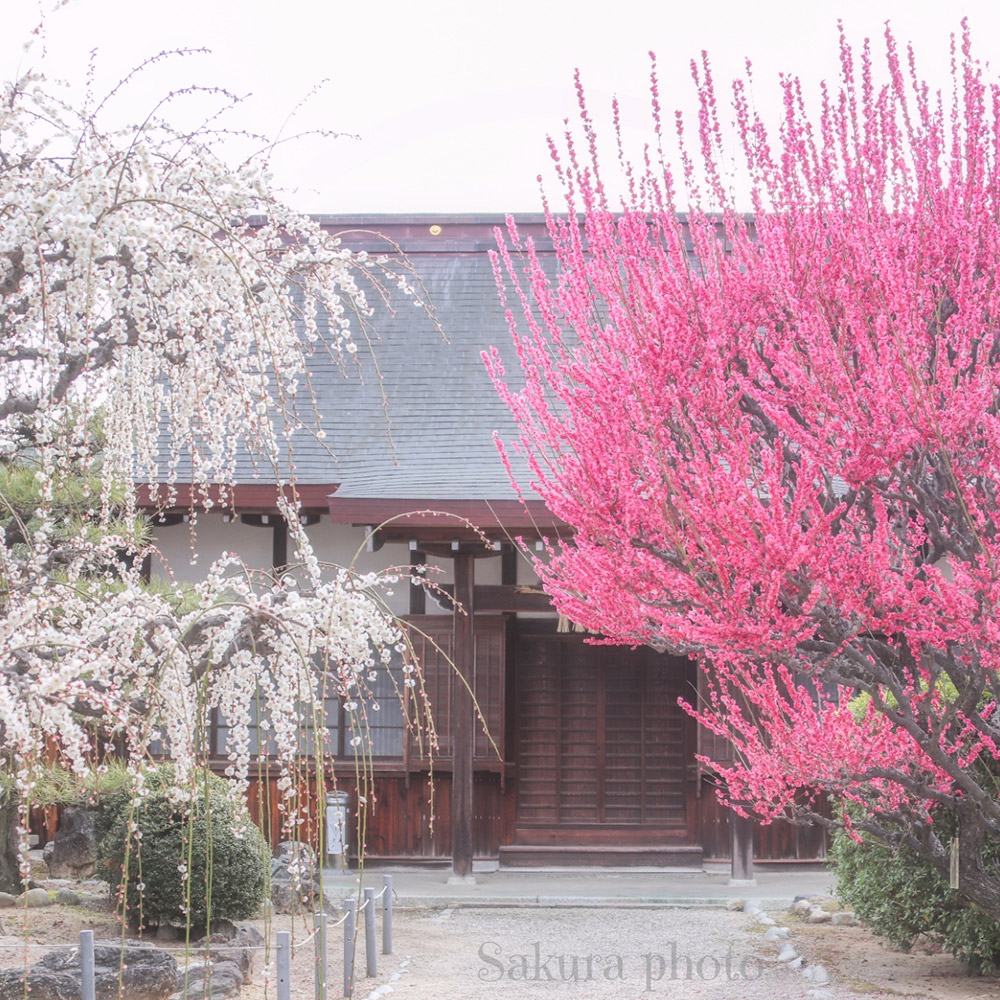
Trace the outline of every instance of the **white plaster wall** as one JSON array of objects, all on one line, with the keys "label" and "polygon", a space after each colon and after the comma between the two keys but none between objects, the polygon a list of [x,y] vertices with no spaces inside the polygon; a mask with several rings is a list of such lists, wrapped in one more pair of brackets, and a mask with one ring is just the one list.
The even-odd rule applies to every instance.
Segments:
[{"label": "white plaster wall", "polygon": [[[328,517],[323,516],[317,524],[307,526],[306,533],[317,557],[321,562],[349,568],[359,573],[378,572],[396,568],[406,575],[409,571],[409,549],[405,543],[386,543],[379,551],[372,553],[365,551],[365,541],[368,533],[366,528],[331,523]],[[403,615],[409,612],[409,579],[402,575],[400,581],[391,587],[392,593],[382,593],[381,597],[394,614]],[[293,560],[294,556],[290,546],[289,559]]]},{"label": "white plaster wall", "polygon": [[169,526],[154,526],[154,544],[160,549],[160,558],[154,557],[151,568],[153,578],[166,578],[170,569],[178,582],[195,582],[204,578],[213,562],[225,552],[237,553],[251,569],[269,570],[272,560],[272,530],[267,527],[255,527],[242,524],[238,517],[226,524],[221,513],[199,514],[192,534],[192,526],[187,523]]},{"label": "white plaster wall", "polygon": [[[199,515],[193,539],[190,524],[154,527],[154,539],[163,557],[152,564],[153,578],[166,578],[168,565],[178,582],[194,582],[203,578],[213,561],[226,552],[237,553],[251,569],[266,570],[271,569],[273,533],[270,528],[244,525],[237,517],[226,524],[221,513]],[[383,598],[393,614],[404,615],[409,612],[409,584],[406,575],[410,561],[409,545],[403,542],[388,542],[374,554],[365,550],[366,528],[332,523],[325,515],[319,522],[306,528],[307,536],[320,562],[353,568],[358,573],[377,572],[398,568],[404,574]],[[501,584],[501,557],[497,554],[475,559],[475,577],[478,584]],[[430,556],[428,578],[438,585],[454,583],[452,559]],[[536,585],[539,580],[525,556],[517,556],[517,584]],[[428,614],[442,610],[429,589],[427,604]],[[288,556],[290,562],[295,562],[295,554],[290,542]],[[197,555],[192,562],[192,545]]]}]

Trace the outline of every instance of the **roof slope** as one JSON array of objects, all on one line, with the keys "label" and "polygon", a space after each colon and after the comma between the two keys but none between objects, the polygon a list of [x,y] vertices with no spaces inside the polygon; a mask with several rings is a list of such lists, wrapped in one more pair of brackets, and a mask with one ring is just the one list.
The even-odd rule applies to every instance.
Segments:
[{"label": "roof slope", "polygon": [[[418,301],[393,287],[388,305],[377,293],[366,293],[374,313],[367,323],[369,337],[357,319],[352,325],[358,352],[340,364],[318,345],[311,359],[308,385],[302,385],[292,407],[305,427],[292,433],[278,473],[305,485],[338,484],[337,498],[498,501],[517,498],[492,439],[496,430],[509,442],[517,435],[514,423],[486,374],[480,353],[495,344],[500,349],[513,382],[519,373],[488,253],[496,244],[493,229],[505,221],[499,216],[322,217],[325,228],[342,235],[343,245],[375,255],[388,252],[395,273],[414,273],[420,281],[419,298],[433,309],[434,319]],[[274,470],[257,466],[245,453],[237,461],[237,484],[273,482]],[[524,220],[542,244],[548,241],[540,216]],[[176,474],[179,482],[188,480],[190,464],[182,458]],[[169,427],[163,427],[160,455],[168,454]],[[530,478],[523,463],[514,467],[525,487]],[[285,421],[278,415],[279,441]],[[325,435],[321,441],[315,434],[318,425]]]}]

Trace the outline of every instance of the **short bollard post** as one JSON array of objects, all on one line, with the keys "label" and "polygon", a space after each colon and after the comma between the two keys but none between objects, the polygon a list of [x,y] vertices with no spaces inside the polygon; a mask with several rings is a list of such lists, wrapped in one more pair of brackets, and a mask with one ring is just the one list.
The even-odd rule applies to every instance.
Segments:
[{"label": "short bollard post", "polygon": [[81,994],[82,1000],[95,1000],[96,995],[95,978],[94,935],[93,930],[82,930],[79,936],[81,975]]},{"label": "short bollard post", "polygon": [[382,932],[383,944],[382,949],[384,955],[392,955],[392,928],[393,896],[392,875],[385,875],[383,893],[383,917]]},{"label": "short bollard post", "polygon": [[277,933],[276,970],[276,990],[277,1000],[290,1000],[291,994],[291,972],[290,968],[291,956],[291,937],[290,932],[282,931]]},{"label": "short bollard post", "polygon": [[370,887],[364,889],[365,903],[366,971],[367,977],[373,977],[377,975],[376,919],[375,914],[375,889]]},{"label": "short bollard post", "polygon": [[344,901],[346,916],[344,924],[344,996],[350,998],[353,990],[354,967],[354,945],[356,914],[356,900],[349,898]]},{"label": "short bollard post", "polygon": [[315,956],[316,960],[315,977],[315,1000],[327,1000],[327,975],[328,971],[327,952],[327,939],[328,919],[327,914],[322,912],[314,914],[315,940]]}]

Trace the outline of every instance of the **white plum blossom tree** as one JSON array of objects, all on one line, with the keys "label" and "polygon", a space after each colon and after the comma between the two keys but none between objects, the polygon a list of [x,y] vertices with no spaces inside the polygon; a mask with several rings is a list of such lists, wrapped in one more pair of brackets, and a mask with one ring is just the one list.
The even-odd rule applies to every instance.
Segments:
[{"label": "white plum blossom tree", "polygon": [[[157,111],[135,128],[105,129],[94,101],[77,110],[42,75],[30,74],[4,86],[0,109],[0,464],[34,468],[39,498],[29,526],[1,494],[2,514],[17,525],[0,548],[0,750],[21,795],[21,829],[36,762],[55,747],[75,769],[83,770],[94,749],[95,718],[139,759],[152,739],[164,739],[182,780],[200,758],[207,712],[218,707],[231,727],[230,774],[237,790],[248,779],[250,705],[259,692],[282,760],[290,762],[300,745],[295,719],[304,711],[323,712],[323,694],[353,699],[402,640],[397,624],[369,592],[380,581],[322,568],[298,523],[294,484],[278,475],[284,434],[308,421],[295,407],[313,350],[349,355],[369,313],[364,293],[408,282],[377,261],[347,251],[315,222],[286,208],[273,194],[265,163],[228,164],[219,154],[215,133],[175,131]],[[231,482],[240,448],[273,473],[301,571],[277,581],[256,579],[233,557],[215,564],[192,598],[143,586],[131,534],[67,535],[54,510],[58,493],[73,476],[98,484],[90,491],[88,519],[107,530],[136,516],[134,482],[162,483],[166,499],[178,477],[216,491]]]}]

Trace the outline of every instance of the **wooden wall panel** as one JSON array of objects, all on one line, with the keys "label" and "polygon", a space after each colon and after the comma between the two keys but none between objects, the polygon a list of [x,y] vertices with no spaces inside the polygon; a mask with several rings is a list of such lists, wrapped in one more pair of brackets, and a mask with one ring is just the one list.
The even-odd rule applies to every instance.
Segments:
[{"label": "wooden wall panel", "polygon": [[[766,826],[756,823],[754,835],[754,856],[756,860],[767,862],[794,861],[808,862],[826,860],[830,837],[823,828],[816,826],[801,826],[782,821],[777,821]],[[705,783],[696,804],[701,841],[706,859],[728,859],[731,854],[730,810],[719,803],[714,786]],[[829,808],[825,802],[820,808],[825,811]]]},{"label": "wooden wall panel", "polygon": [[[435,773],[432,780],[428,772],[377,774],[365,796],[368,800],[363,816],[366,857],[371,860],[448,860],[451,855],[450,820],[451,794],[451,772]],[[502,796],[500,775],[495,772],[477,772],[473,778],[474,856],[495,858],[500,853]],[[289,836],[282,830],[276,774],[251,778],[248,797],[251,815],[272,845]],[[299,793],[293,801],[304,818],[297,836],[319,850],[320,824],[315,780],[303,780],[299,785]],[[358,797],[354,775],[344,774],[337,777],[337,788],[350,794],[350,843],[352,856],[357,857]]]},{"label": "wooden wall panel", "polygon": [[516,639],[515,727],[517,735],[517,841],[527,842],[528,830],[554,825],[562,829],[599,825],[626,828],[616,835],[622,844],[629,842],[629,826],[651,825],[678,835],[686,825],[686,783],[693,750],[688,719],[676,702],[687,693],[688,663],[647,649],[634,650],[586,644],[576,635],[533,633],[526,631]]},{"label": "wooden wall panel", "polygon": [[[473,692],[489,734],[478,723],[474,738],[474,759],[498,765],[504,756],[505,732],[504,694],[506,686],[506,619],[501,616],[476,615],[475,619]],[[452,664],[453,644],[453,617],[449,615],[429,615],[408,619],[414,627],[409,630],[414,652],[422,667],[424,689],[429,703],[438,745],[433,754],[435,762],[446,766],[453,754],[451,709],[459,679]],[[426,744],[421,749],[415,734],[411,734],[407,751],[411,761],[426,761],[431,759]]]}]

